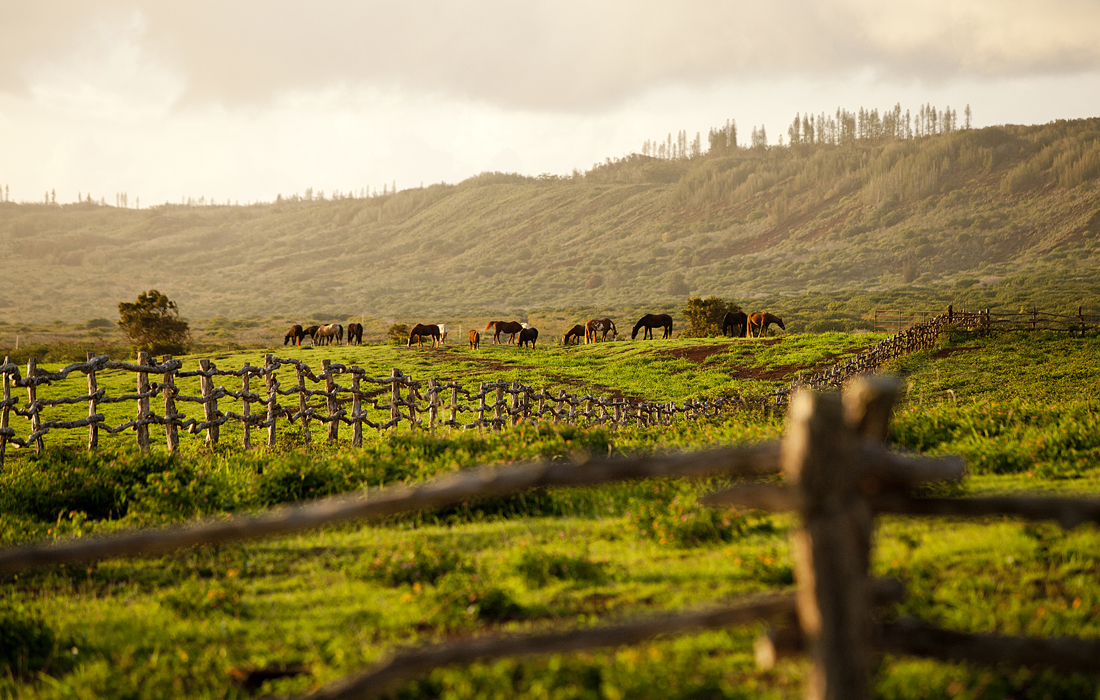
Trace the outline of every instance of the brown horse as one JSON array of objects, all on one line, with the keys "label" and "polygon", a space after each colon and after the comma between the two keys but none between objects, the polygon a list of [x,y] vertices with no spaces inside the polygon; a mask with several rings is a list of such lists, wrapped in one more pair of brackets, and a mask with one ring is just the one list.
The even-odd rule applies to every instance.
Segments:
[{"label": "brown horse", "polygon": [[475,350],[479,349],[480,343],[480,333],[476,330],[469,330],[469,347],[471,350]]},{"label": "brown horse", "polygon": [[748,337],[762,337],[766,336],[769,326],[774,323],[785,331],[785,325],[782,319],[775,315],[767,312],[755,312],[748,315]]},{"label": "brown horse", "polygon": [[309,336],[311,340],[311,345],[317,345],[317,334],[320,328],[321,327],[317,325],[306,327],[303,332],[304,333],[303,340],[305,336]]},{"label": "brown horse", "polygon": [[305,337],[306,333],[300,324],[293,324],[284,337],[284,346],[288,344],[292,344],[296,346],[300,346],[302,339]]},{"label": "brown horse", "polygon": [[361,345],[362,343],[363,326],[359,323],[350,323],[347,328],[347,345]]},{"label": "brown horse", "polygon": [[631,338],[635,340],[639,329],[644,327],[643,338],[653,338],[652,330],[655,326],[663,328],[663,339],[671,338],[672,333],[673,321],[670,315],[666,314],[647,314],[640,319],[635,325],[632,330]]},{"label": "brown horse", "polygon": [[581,324],[577,324],[564,334],[562,343],[565,345],[574,344],[579,344],[581,338],[585,333],[585,326]]},{"label": "brown horse", "polygon": [[506,333],[510,335],[509,343],[514,343],[516,334],[523,330],[524,326],[518,322],[496,321],[490,321],[485,328],[486,331],[494,328],[494,343],[500,344],[500,334]]},{"label": "brown horse", "polygon": [[739,311],[737,312],[727,312],[723,320],[723,335],[726,335],[728,328],[729,334],[733,337],[745,337],[747,333],[748,323],[748,315],[743,312]]},{"label": "brown horse", "polygon": [[610,318],[605,318],[601,319],[592,319],[585,324],[585,344],[597,342],[596,333],[602,333],[601,340],[606,341],[607,332],[612,332],[613,340],[617,340],[617,330],[613,322]]},{"label": "brown horse", "polygon": [[523,348],[525,344],[529,343],[531,348],[533,349],[538,336],[538,330],[534,328],[528,327],[519,331],[519,347]]},{"label": "brown horse", "polygon": [[440,333],[438,325],[432,324],[416,324],[410,332],[407,345],[411,346],[415,335],[419,347],[422,343],[423,337],[431,337],[431,346],[434,348],[440,341]]}]

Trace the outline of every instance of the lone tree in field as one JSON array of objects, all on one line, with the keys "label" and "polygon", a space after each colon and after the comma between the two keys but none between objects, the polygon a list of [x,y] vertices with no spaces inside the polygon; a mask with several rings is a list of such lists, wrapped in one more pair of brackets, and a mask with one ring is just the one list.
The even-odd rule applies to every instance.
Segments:
[{"label": "lone tree in field", "polygon": [[724,333],[722,326],[724,317],[727,312],[736,312],[741,310],[739,305],[732,301],[728,302],[716,296],[712,296],[705,299],[694,297],[688,299],[683,312],[688,322],[688,329],[683,333],[683,337],[697,337],[720,336]]},{"label": "lone tree in field", "polygon": [[134,303],[119,302],[120,319],[118,323],[130,340],[135,354],[141,351],[145,351],[151,354],[185,354],[190,340],[188,323],[180,319],[176,303],[157,290],[153,289],[146,292],[142,292]]}]

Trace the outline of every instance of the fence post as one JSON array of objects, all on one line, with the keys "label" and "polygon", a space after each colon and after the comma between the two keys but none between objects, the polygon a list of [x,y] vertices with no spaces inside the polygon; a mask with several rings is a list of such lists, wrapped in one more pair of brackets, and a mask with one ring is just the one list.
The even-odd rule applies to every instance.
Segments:
[{"label": "fence post", "polygon": [[250,418],[251,414],[250,401],[248,397],[250,389],[250,363],[246,361],[243,365],[242,370],[242,400],[243,402],[242,415],[244,419],[243,430],[242,446],[244,450],[251,450],[251,429]]},{"label": "fence post", "polygon": [[361,393],[360,389],[361,385],[361,377],[359,371],[353,372],[352,387],[352,411],[353,429],[352,445],[357,448],[362,446],[362,416]]},{"label": "fence post", "polygon": [[391,372],[390,420],[395,422],[393,427],[398,427],[401,416],[399,408],[399,404],[401,400],[401,395],[398,380],[402,375],[399,369],[393,368]]},{"label": "fence post", "polygon": [[[39,430],[41,421],[40,414],[40,409],[37,405],[37,388],[33,380],[37,370],[36,361],[35,357],[28,360],[26,379],[27,381],[29,417],[31,422],[31,433],[35,433]],[[40,436],[35,440],[36,452],[41,453],[44,448],[43,438]]]},{"label": "fence post", "polygon": [[[149,397],[144,395],[150,391],[150,385],[147,372],[138,370],[137,375],[137,381],[138,405],[136,418],[137,422],[135,428],[137,446],[141,452],[148,452],[150,447],[149,432],[148,425],[143,423],[148,417],[150,404]],[[146,352],[139,352],[137,360],[139,366],[148,366],[152,364],[150,354]]]},{"label": "fence post", "polygon": [[860,468],[860,447],[854,431],[846,425],[841,396],[803,391],[795,395],[790,403],[788,432],[783,444],[782,468],[786,479],[798,493],[802,523],[791,536],[796,580],[798,616],[815,663],[807,685],[807,697],[816,699],[833,698],[870,699],[869,685],[872,623],[869,612],[866,539],[871,527],[871,511],[859,488]]},{"label": "fence post", "polygon": [[546,386],[543,386],[538,396],[538,404],[537,409],[536,422],[541,422],[543,419],[544,412],[546,408],[546,399],[548,395],[548,391]]},{"label": "fence post", "polygon": [[558,399],[555,406],[554,415],[554,423],[556,424],[560,423],[560,419],[563,408],[563,403],[567,392],[563,389],[560,389]]},{"label": "fence post", "polygon": [[410,427],[415,430],[418,426],[418,420],[417,416],[418,410],[418,404],[420,397],[413,383],[412,375],[405,375],[403,382],[406,388],[406,401],[408,405],[409,413]]},{"label": "fence post", "polygon": [[[326,405],[328,416],[331,420],[339,410],[338,403],[336,397],[336,385],[332,375],[330,359],[322,359],[322,367],[325,379],[326,399]],[[338,419],[328,423],[327,438],[329,443],[335,443],[338,439],[339,422]]]},{"label": "fence post", "polygon": [[947,312],[947,320],[948,324],[953,323],[953,305],[949,305]]},{"label": "fence post", "polygon": [[[162,391],[164,398],[165,432],[167,446],[170,452],[175,452],[178,448],[178,428],[176,414],[175,398],[177,394],[175,383],[175,370],[167,370],[162,377]],[[166,364],[172,360],[172,355],[163,355],[161,364]]]},{"label": "fence post", "polygon": [[207,442],[213,446],[217,445],[220,432],[219,426],[210,424],[218,417],[217,401],[214,395],[214,384],[212,376],[208,373],[216,366],[207,359],[200,359],[200,368],[202,373],[199,377],[204,409],[204,420],[209,424],[207,428]]},{"label": "fence post", "polygon": [[303,439],[306,445],[311,445],[311,433],[309,423],[307,395],[307,391],[305,385],[305,371],[301,363],[296,363],[299,404],[299,412],[303,435]]},{"label": "fence post", "polygon": [[503,386],[499,380],[497,381],[495,394],[494,411],[493,430],[498,432],[502,429],[503,413]]},{"label": "fence post", "polygon": [[458,391],[459,391],[457,383],[453,383],[451,390],[451,397],[449,418],[449,422],[453,425],[457,423],[457,409]]},{"label": "fence post", "polygon": [[486,383],[479,383],[479,397],[480,401],[478,409],[478,427],[484,427],[484,416],[487,406],[485,401]]},{"label": "fence post", "polygon": [[429,430],[434,430],[436,421],[438,416],[438,383],[435,378],[431,378],[428,383],[429,389]]},{"label": "fence post", "polygon": [[519,413],[520,407],[520,393],[522,389],[519,382],[512,382],[510,386],[511,402],[510,419],[509,423],[513,426],[518,425],[520,421],[520,417]]},{"label": "fence post", "polygon": [[[89,410],[88,415],[90,419],[94,418],[96,414],[97,404],[95,395],[98,390],[96,374],[94,368],[87,373],[87,381],[89,400]],[[98,422],[92,422],[89,427],[88,449],[96,449],[98,445]],[[86,355],[87,361],[93,360],[95,356],[92,351],[88,351]],[[0,454],[2,454],[2,447],[0,447]],[[2,463],[2,457],[0,457],[0,463]],[[1,445],[3,438],[0,438]]]},{"label": "fence post", "polygon": [[268,435],[267,442],[268,447],[274,447],[276,443],[276,427],[278,391],[277,393],[278,383],[274,373],[275,371],[275,365],[273,355],[265,354],[265,383],[268,397],[267,410]]},{"label": "fence post", "polygon": [[[2,397],[3,403],[0,409],[0,430],[4,431],[0,433],[0,467],[3,466],[8,439],[6,433],[9,426],[9,417],[11,397],[11,383],[10,374],[5,371],[2,378]],[[10,356],[5,356],[3,364],[6,366],[10,363]]]}]

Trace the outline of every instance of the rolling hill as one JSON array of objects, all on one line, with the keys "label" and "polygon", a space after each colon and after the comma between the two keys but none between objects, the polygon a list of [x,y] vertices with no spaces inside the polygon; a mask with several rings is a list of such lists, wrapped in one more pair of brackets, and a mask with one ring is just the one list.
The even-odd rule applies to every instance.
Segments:
[{"label": "rolling hill", "polygon": [[676,311],[687,295],[720,296],[794,315],[805,328],[824,311],[850,325],[874,305],[1075,306],[1097,307],[1100,271],[1100,118],[1035,126],[1002,126],[897,140],[862,138],[842,144],[729,149],[676,160],[632,155],[565,178],[486,173],[454,185],[441,184],[368,198],[288,199],[248,206],[160,206],[137,210],[85,203],[58,205],[0,202],[0,246],[3,250],[0,319],[7,324],[117,317],[117,303],[152,287],[169,294],[188,318],[295,317],[338,320],[363,315],[383,319],[491,315],[525,317],[534,309],[593,309],[626,314],[642,309]]}]

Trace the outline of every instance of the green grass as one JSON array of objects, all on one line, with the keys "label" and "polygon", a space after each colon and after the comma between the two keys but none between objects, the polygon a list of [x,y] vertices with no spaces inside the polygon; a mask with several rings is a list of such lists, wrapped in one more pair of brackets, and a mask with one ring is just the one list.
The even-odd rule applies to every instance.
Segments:
[{"label": "green grass", "polygon": [[[589,489],[552,489],[398,518],[376,526],[342,526],[278,540],[193,549],[150,560],[115,560],[21,575],[0,581],[0,636],[20,649],[0,676],[0,697],[244,697],[228,670],[303,663],[312,675],[267,682],[261,692],[297,692],[362,669],[396,646],[487,634],[582,627],[660,611],[729,603],[746,594],[790,588],[789,517],[748,511],[704,512],[695,499],[723,482],[651,481]],[[433,435],[399,432],[371,438],[361,450],[320,444],[244,454],[232,446],[212,451],[191,442],[173,459],[158,448],[145,458],[123,444],[93,454],[64,449],[13,461],[0,477],[0,518],[5,543],[105,533],[124,527],[255,509],[285,500],[427,478],[471,465],[586,453],[634,453],[752,442],[779,436],[781,423],[750,415],[646,430],[525,426],[498,434],[442,430]],[[906,387],[892,436],[901,448],[966,453],[972,471],[963,491],[976,494],[1034,491],[1093,496],[1100,487],[1095,399],[1080,387],[1099,376],[1097,339],[1050,336],[952,340],[933,352],[898,361]],[[1047,636],[1100,637],[1100,529],[1089,525],[1071,531],[1001,518],[968,520],[880,518],[872,571],[906,579],[908,598],[886,616],[915,615],[953,629]],[[403,687],[393,697],[727,698],[800,696],[808,668],[803,660],[782,661],[773,671],[757,671],[751,658],[757,625],[590,653],[508,660],[440,670]],[[850,352],[864,337],[789,335],[777,345],[736,341],[626,343],[529,353],[493,347],[483,354],[504,366],[495,372],[533,371],[633,389],[646,396],[661,390],[682,399],[691,383],[675,383],[680,362],[666,351],[721,347],[695,364],[700,375],[793,366]],[[1096,698],[1100,677],[887,658],[874,671],[877,697]],[[386,347],[299,352],[304,356],[356,357],[364,367],[415,367],[413,374],[492,377],[462,349],[438,353]],[[1009,458],[1036,449],[1039,440],[1049,447],[1041,468]],[[635,379],[626,366],[649,358]],[[1072,445],[1059,431],[1077,426]]]}]

